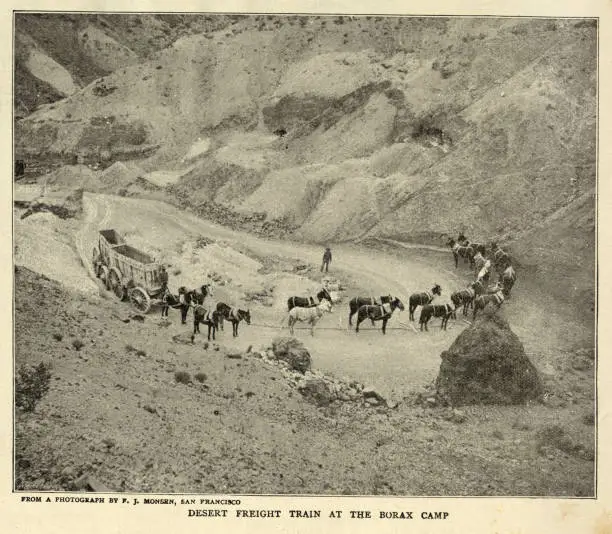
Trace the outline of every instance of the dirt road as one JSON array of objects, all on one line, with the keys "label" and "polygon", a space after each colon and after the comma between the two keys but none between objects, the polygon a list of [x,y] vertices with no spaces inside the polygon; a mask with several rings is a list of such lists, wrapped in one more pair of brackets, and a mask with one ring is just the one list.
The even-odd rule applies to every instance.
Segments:
[{"label": "dirt road", "polygon": [[[331,273],[343,280],[351,280],[356,293],[376,296],[391,293],[400,297],[406,306],[406,311],[397,313],[389,322],[387,336],[382,336],[379,324],[374,329],[364,322],[360,334],[347,330],[348,300],[354,293],[346,295],[343,303],[335,307],[332,314],[323,318],[312,339],[307,330],[299,330],[298,337],[304,339],[312,353],[314,366],[339,376],[349,376],[373,385],[391,397],[400,398],[409,391],[434,379],[438,370],[440,353],[448,347],[466,324],[459,318],[450,324],[448,331],[441,331],[437,319],[431,322],[427,333],[416,332],[419,323],[408,324],[408,297],[413,292],[428,289],[435,283],[441,284],[443,292],[440,302],[446,301],[451,292],[466,285],[470,279],[468,268],[461,265],[455,270],[449,253],[434,250],[402,249],[390,254],[348,245],[335,245]],[[138,242],[151,243],[170,257],[178,244],[204,235],[215,240],[222,240],[240,250],[248,250],[254,258],[273,256],[319,265],[322,247],[258,238],[244,233],[233,231],[182,212],[164,203],[101,195],[85,194],[85,221],[77,237],[77,247],[86,265],[99,228],[117,228]],[[567,321],[561,308],[545,295],[533,293],[520,279],[511,299],[504,307],[504,313],[538,367],[548,366],[559,353],[580,346],[592,344],[592,334],[587,325]],[[241,325],[240,337],[233,339],[228,332],[220,333],[220,341],[230,347],[240,348],[266,346],[274,336],[288,332],[279,328],[285,314],[284,302],[291,295],[277,294],[272,308],[252,304],[253,324],[249,327]],[[219,288],[214,300],[232,299],[230,288]],[[171,326],[171,333],[187,328],[176,323]]]}]

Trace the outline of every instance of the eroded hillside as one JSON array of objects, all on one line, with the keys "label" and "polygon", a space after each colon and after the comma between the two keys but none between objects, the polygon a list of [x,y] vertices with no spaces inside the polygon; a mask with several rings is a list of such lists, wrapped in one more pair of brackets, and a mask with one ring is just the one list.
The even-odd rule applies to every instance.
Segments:
[{"label": "eroded hillside", "polygon": [[[105,18],[65,22],[74,50],[67,55],[55,36],[32,45],[32,30],[45,22],[18,24],[18,50],[30,50],[29,60],[16,66],[47,63],[38,56],[46,54],[65,70],[56,70],[47,100],[67,96],[51,104],[44,104],[17,124],[16,152],[26,159],[99,162],[106,166],[117,160],[137,159],[144,179],[154,183],[169,198],[189,199],[193,207],[223,205],[242,217],[260,213],[288,224],[296,238],[317,243],[379,238],[444,245],[447,236],[463,230],[476,240],[495,240],[509,247],[520,265],[576,272],[580,283],[558,290],[571,298],[592,290],[594,266],[594,227],[596,116],[596,23],[584,20],[254,16],[204,19],[129,19],[111,28]],[[564,234],[568,220],[578,220],[560,255],[556,241],[542,238]],[[38,85],[51,82],[35,70],[28,69]],[[143,24],[152,44],[146,47],[143,30]]]}]

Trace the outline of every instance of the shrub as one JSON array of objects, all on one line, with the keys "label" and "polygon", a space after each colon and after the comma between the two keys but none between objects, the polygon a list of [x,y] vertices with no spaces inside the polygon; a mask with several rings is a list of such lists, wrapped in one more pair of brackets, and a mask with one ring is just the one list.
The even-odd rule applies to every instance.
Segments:
[{"label": "shrub", "polygon": [[48,392],[51,376],[50,365],[42,362],[35,367],[29,367],[21,366],[18,371],[15,387],[15,400],[16,406],[21,408],[27,412],[33,411],[38,401]]},{"label": "shrub", "polygon": [[142,350],[137,350],[136,353],[137,356],[145,356],[147,355],[146,351]]},{"label": "shrub", "polygon": [[73,346],[75,350],[80,351],[80,350],[84,345],[83,341],[79,339],[76,339],[72,341],[72,346]]},{"label": "shrub", "polygon": [[62,341],[63,337],[64,336],[60,333],[55,333],[54,332],[53,337],[56,341]]},{"label": "shrub", "polygon": [[194,377],[198,382],[203,383],[207,380],[207,376],[206,374],[202,372],[198,372],[198,373],[194,375]]},{"label": "shrub", "polygon": [[176,371],[174,377],[175,375],[175,380],[179,383],[186,384],[190,384],[191,382],[191,377],[189,373],[185,371]]},{"label": "shrub", "polygon": [[126,352],[130,353],[135,352],[136,352],[137,348],[136,350],[131,344],[126,344],[125,347]]}]

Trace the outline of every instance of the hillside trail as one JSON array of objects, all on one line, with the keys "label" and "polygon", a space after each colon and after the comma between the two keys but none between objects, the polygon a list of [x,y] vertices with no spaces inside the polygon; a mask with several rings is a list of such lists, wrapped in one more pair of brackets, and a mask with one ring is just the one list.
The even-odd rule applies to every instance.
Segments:
[{"label": "hillside trail", "polygon": [[[396,398],[435,379],[440,361],[440,353],[448,348],[466,323],[460,313],[446,331],[441,330],[438,318],[429,323],[429,332],[418,332],[418,320],[411,325],[408,319],[408,298],[411,293],[430,289],[435,282],[443,286],[443,295],[436,300],[444,303],[454,291],[470,283],[469,269],[461,264],[455,270],[451,253],[434,247],[420,251],[418,247],[398,248],[398,253],[393,255],[354,245],[332,245],[333,259],[329,275],[353,279],[362,294],[375,296],[392,293],[404,302],[406,310],[394,314],[388,325],[387,335],[381,335],[379,322],[373,328],[369,322],[362,323],[360,334],[348,329],[348,299],[355,295],[345,295],[344,301],[335,307],[332,315],[323,317],[312,338],[307,330],[297,330],[297,336],[304,341],[313,355],[313,366],[339,376],[348,376],[374,385],[385,394]],[[201,235],[227,242],[258,257],[274,256],[320,264],[323,247],[306,244],[261,238],[242,232],[231,230],[182,211],[162,202],[86,193],[84,197],[84,222],[77,237],[77,248],[84,265],[89,265],[91,252],[99,229],[107,228],[138,227],[143,238],[159,247],[171,247],[173,236],[179,231],[187,239]],[[560,354],[578,346],[592,346],[593,332],[588,326],[568,319],[564,309],[545,294],[533,290],[520,275],[511,298],[504,306],[503,312],[538,367],[552,370]],[[288,330],[281,328],[286,316],[283,303],[290,295],[281,295],[275,308],[255,307],[252,326],[241,324],[239,338],[231,338],[231,330],[220,333],[219,340],[230,349],[244,350],[251,344],[255,349],[269,345],[274,336],[288,334]],[[189,328],[175,322],[165,331],[168,335]],[[219,288],[219,297],[223,298],[223,289]]]}]

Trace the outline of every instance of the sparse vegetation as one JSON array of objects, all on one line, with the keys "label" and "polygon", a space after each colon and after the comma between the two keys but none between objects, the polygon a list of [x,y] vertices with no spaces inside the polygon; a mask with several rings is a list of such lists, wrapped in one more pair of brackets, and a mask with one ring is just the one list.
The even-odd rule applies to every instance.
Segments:
[{"label": "sparse vegetation", "polygon": [[191,376],[188,372],[184,371],[176,371],[174,375],[176,382],[183,384],[190,384],[191,382]]},{"label": "sparse vegetation", "polygon": [[72,345],[75,350],[78,351],[84,346],[84,342],[80,339],[77,338],[72,341]]},{"label": "sparse vegetation", "polygon": [[194,375],[194,379],[201,383],[203,383],[207,380],[207,376],[206,373],[202,372],[199,372]]},{"label": "sparse vegetation", "polygon": [[15,382],[15,405],[27,412],[32,412],[40,399],[48,392],[51,378],[50,365],[43,362],[34,367],[19,366]]}]

